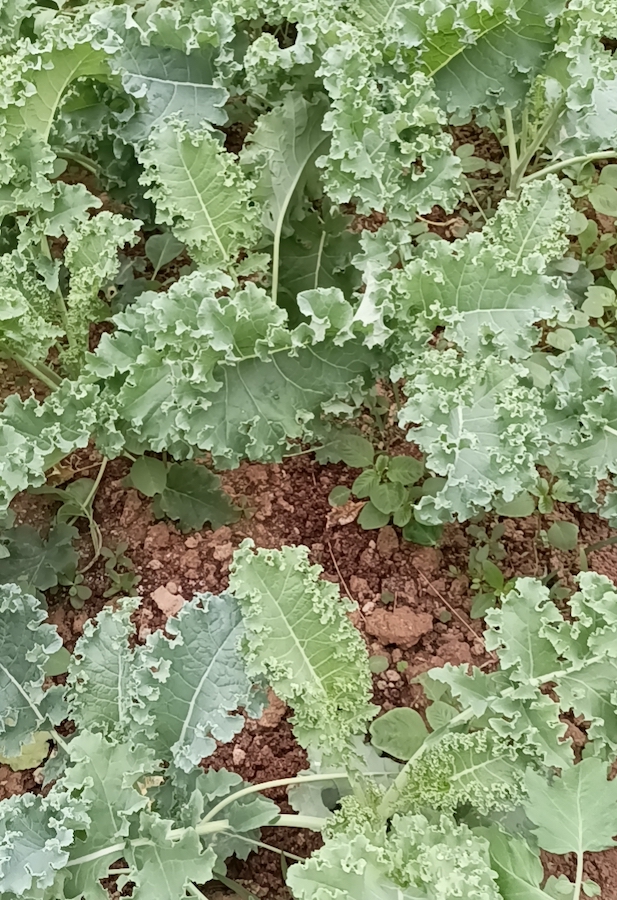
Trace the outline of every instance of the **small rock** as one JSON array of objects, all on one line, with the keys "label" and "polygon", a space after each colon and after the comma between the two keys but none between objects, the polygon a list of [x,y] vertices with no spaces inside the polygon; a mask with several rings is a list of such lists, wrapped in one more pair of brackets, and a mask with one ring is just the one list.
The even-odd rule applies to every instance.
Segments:
[{"label": "small rock", "polygon": [[376,544],[377,552],[382,556],[389,559],[399,548],[399,543],[397,534],[392,526],[387,525],[379,529]]},{"label": "small rock", "polygon": [[168,591],[172,594],[177,594],[179,593],[179,589],[177,584],[173,581],[169,581],[165,586]]},{"label": "small rock", "polygon": [[389,682],[394,683],[401,681],[401,675],[396,671],[390,670],[385,672],[385,677]]},{"label": "small rock", "polygon": [[197,533],[197,534],[189,536],[185,541],[185,546],[189,549],[194,549],[198,547],[202,540],[201,534]]},{"label": "small rock", "polygon": [[419,548],[414,548],[413,558],[413,562],[416,567],[426,575],[430,573],[435,572],[439,569],[441,554],[437,549],[430,547],[423,547]]},{"label": "small rock", "polygon": [[169,546],[170,536],[167,525],[163,522],[159,522],[148,529],[143,548],[147,551],[164,549]]},{"label": "small rock", "polygon": [[163,567],[163,563],[159,560],[155,558],[154,558],[147,564],[148,568],[155,570],[159,570]]},{"label": "small rock", "polygon": [[351,574],[349,583],[351,592],[353,596],[362,599],[373,596],[373,593],[367,580]]},{"label": "small rock", "polygon": [[439,647],[437,661],[434,663],[438,666],[442,666],[447,662],[455,666],[463,664],[470,664],[473,662],[471,650],[469,644],[463,641],[453,639],[445,643]]},{"label": "small rock", "polygon": [[169,591],[167,587],[159,586],[155,591],[151,593],[151,598],[162,612],[168,617],[176,614],[180,609],[184,603],[184,599],[180,594]]},{"label": "small rock", "polygon": [[233,764],[237,766],[241,765],[244,761],[246,757],[246,751],[241,748],[235,745],[232,752],[232,758]]},{"label": "small rock", "polygon": [[283,718],[287,709],[286,704],[276,696],[272,690],[268,688],[268,704],[258,721],[259,725],[264,728],[275,728]]},{"label": "small rock", "polygon": [[385,680],[381,679],[379,679],[376,683],[376,687],[380,690],[386,690],[388,686],[388,684]]},{"label": "small rock", "polygon": [[196,549],[189,549],[182,554],[180,561],[182,568],[190,570],[194,570],[199,568],[201,564],[201,559],[199,553]]},{"label": "small rock", "polygon": [[433,630],[433,617],[427,613],[415,613],[408,607],[400,607],[395,610],[377,609],[365,618],[365,628],[367,633],[378,638],[382,644],[394,644],[405,649],[413,647],[423,635]]},{"label": "small rock", "polygon": [[229,540],[228,542],[222,543],[214,547],[213,554],[214,559],[220,562],[228,561],[233,556],[233,545]]}]

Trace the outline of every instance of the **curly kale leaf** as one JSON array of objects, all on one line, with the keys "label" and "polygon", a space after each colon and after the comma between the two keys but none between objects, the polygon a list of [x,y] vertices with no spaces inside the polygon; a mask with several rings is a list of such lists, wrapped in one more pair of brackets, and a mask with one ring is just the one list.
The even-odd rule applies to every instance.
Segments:
[{"label": "curly kale leaf", "polygon": [[319,579],[320,567],[308,565],[308,549],[301,547],[254,551],[247,540],[235,554],[230,587],[240,602],[246,629],[245,650],[249,673],[266,676],[276,693],[294,708],[294,732],[301,745],[336,758],[350,754],[352,736],[365,733],[367,721],[376,711],[369,701],[371,692],[367,654],[362,640],[345,615],[353,606],[339,596],[338,588],[328,582]]}]

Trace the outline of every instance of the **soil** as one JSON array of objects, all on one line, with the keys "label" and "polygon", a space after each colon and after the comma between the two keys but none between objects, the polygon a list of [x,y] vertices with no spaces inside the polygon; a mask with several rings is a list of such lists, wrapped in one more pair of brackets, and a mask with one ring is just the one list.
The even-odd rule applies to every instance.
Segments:
[{"label": "soil", "polygon": [[[358,471],[339,465],[319,466],[306,454],[277,465],[246,463],[222,476],[226,490],[246,511],[235,525],[183,535],[170,521],[155,521],[150,501],[123,484],[129,463],[117,459],[108,465],[95,502],[95,513],[108,547],[125,541],[140,581],[142,604],[135,617],[139,641],[156,628],[187,599],[199,591],[219,592],[227,586],[229,565],[235,548],[247,536],[259,547],[279,547],[285,544],[307,544],[313,561],[323,566],[324,575],[359,604],[352,620],[366,638],[370,654],[386,657],[388,669],[374,676],[374,700],[385,710],[404,704],[422,711],[426,703],[421,689],[411,679],[435,665],[467,663],[489,669],[495,662],[482,643],[482,621],[469,619],[472,598],[467,568],[472,539],[463,525],[447,526],[438,549],[404,543],[398,530],[389,526],[376,531],[363,531],[356,522],[358,503],[334,510],[328,504],[328,494],[335,485],[351,485]],[[254,783],[293,775],[306,766],[305,752],[294,742],[285,706],[274,697],[259,722],[250,720],[231,745],[221,746],[204,765],[229,768]],[[499,563],[507,578],[516,575],[541,576],[553,571],[569,586],[578,567],[577,552],[560,552],[543,545],[538,534],[557,518],[578,523],[583,546],[605,538],[611,533],[605,521],[560,504],[552,515],[505,521],[505,558]],[[244,861],[231,860],[228,874],[257,897],[288,900],[279,854],[263,850]],[[101,563],[87,573],[93,596],[81,610],[73,610],[63,595],[51,599],[48,619],[58,627],[67,648],[72,649],[86,621],[105,604],[103,593],[109,583]],[[617,850],[587,856],[585,874],[602,885],[604,900],[617,900]],[[264,828],[263,841],[303,857],[319,846],[319,837],[311,832]],[[49,517],[50,507],[41,498],[22,494],[13,504],[19,521],[41,524]],[[33,772],[15,773],[0,765],[0,798],[36,788]],[[70,457],[56,478],[62,480],[96,469],[101,457],[89,448]],[[617,545],[590,554],[591,568],[617,579]],[[546,856],[546,872],[572,872],[571,860]],[[289,813],[284,787],[268,794]],[[87,533],[81,541],[84,560],[92,548]],[[401,661],[408,664],[404,673],[399,671]],[[408,443],[398,451],[414,449]]]}]

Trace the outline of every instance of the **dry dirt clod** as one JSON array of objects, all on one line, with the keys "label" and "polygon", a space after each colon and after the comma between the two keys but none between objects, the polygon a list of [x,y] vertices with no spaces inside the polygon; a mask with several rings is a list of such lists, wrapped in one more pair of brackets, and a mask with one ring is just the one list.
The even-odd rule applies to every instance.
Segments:
[{"label": "dry dirt clod", "polygon": [[259,725],[264,728],[275,728],[282,720],[287,710],[286,704],[276,696],[272,690],[268,688],[268,704],[258,721]]},{"label": "dry dirt clod", "polygon": [[169,546],[170,538],[168,527],[164,522],[159,522],[149,528],[144,543],[144,549],[147,551],[160,550],[165,549]]},{"label": "dry dirt clod", "polygon": [[172,593],[166,586],[159,586],[156,590],[151,593],[151,598],[162,612],[168,617],[176,614],[180,609],[184,603],[184,598],[179,593]]},{"label": "dry dirt clod", "polygon": [[378,638],[382,644],[393,644],[406,649],[413,647],[423,635],[433,630],[433,617],[427,613],[416,613],[407,607],[401,607],[391,612],[385,609],[377,609],[366,616],[365,627],[368,634]]},{"label": "dry dirt clod", "polygon": [[382,556],[388,559],[392,557],[395,552],[399,549],[399,543],[397,534],[392,526],[387,525],[379,529],[376,544],[377,552]]}]

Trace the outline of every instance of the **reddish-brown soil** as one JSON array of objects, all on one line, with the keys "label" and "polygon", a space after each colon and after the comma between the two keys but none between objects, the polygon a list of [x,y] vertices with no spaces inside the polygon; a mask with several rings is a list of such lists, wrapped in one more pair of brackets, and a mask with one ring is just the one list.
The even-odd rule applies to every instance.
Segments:
[{"label": "reddish-brown soil", "polygon": [[[149,501],[123,483],[129,464],[120,459],[109,464],[95,502],[96,516],[108,547],[124,541],[141,581],[138,588],[144,602],[135,616],[141,639],[160,625],[173,608],[197,591],[219,592],[226,587],[232,553],[244,537],[251,537],[260,547],[279,547],[284,544],[307,544],[313,560],[323,566],[324,574],[360,605],[353,621],[365,636],[371,654],[387,657],[388,669],[374,677],[375,700],[385,709],[407,704],[422,710],[425,704],[421,689],[410,681],[419,673],[447,662],[489,666],[493,663],[484,647],[481,621],[468,618],[471,605],[468,553],[473,543],[464,526],[447,526],[439,549],[406,544],[394,527],[365,532],[354,521],[355,506],[332,511],[326,498],[336,484],[351,484],[357,472],[341,465],[319,466],[306,454],[279,465],[245,464],[223,476],[224,486],[247,512],[236,525],[183,535],[169,521],[155,521]],[[207,765],[226,766],[253,783],[293,775],[307,764],[304,753],[293,739],[285,707],[275,698],[260,721],[249,721],[232,745],[220,747]],[[506,577],[555,573],[568,585],[577,570],[578,553],[562,553],[542,545],[538,533],[557,517],[579,523],[582,546],[603,539],[610,533],[605,521],[561,505],[551,516],[505,521],[505,559],[499,563]],[[279,855],[269,851],[254,852],[246,862],[231,861],[228,874],[258,897],[287,898]],[[88,573],[93,596],[82,610],[73,610],[63,596],[51,600],[49,619],[56,624],[67,647],[71,650],[87,618],[102,608],[107,581],[101,564]],[[588,856],[585,873],[603,886],[603,900],[617,900],[617,850]],[[319,844],[314,833],[266,828],[262,840],[304,857]],[[14,505],[19,519],[39,525],[50,513],[41,498],[24,495]],[[33,773],[14,773],[0,766],[0,797],[34,788]],[[617,578],[617,546],[609,546],[589,556],[593,569]],[[65,478],[98,462],[96,451],[87,450],[73,456],[58,477]],[[546,857],[547,872],[571,871],[571,861]],[[287,810],[285,788],[269,794]],[[383,591],[395,596],[387,606],[381,599]],[[86,533],[82,542],[85,559],[90,548]],[[397,662],[409,664],[404,672],[398,671]]]}]

